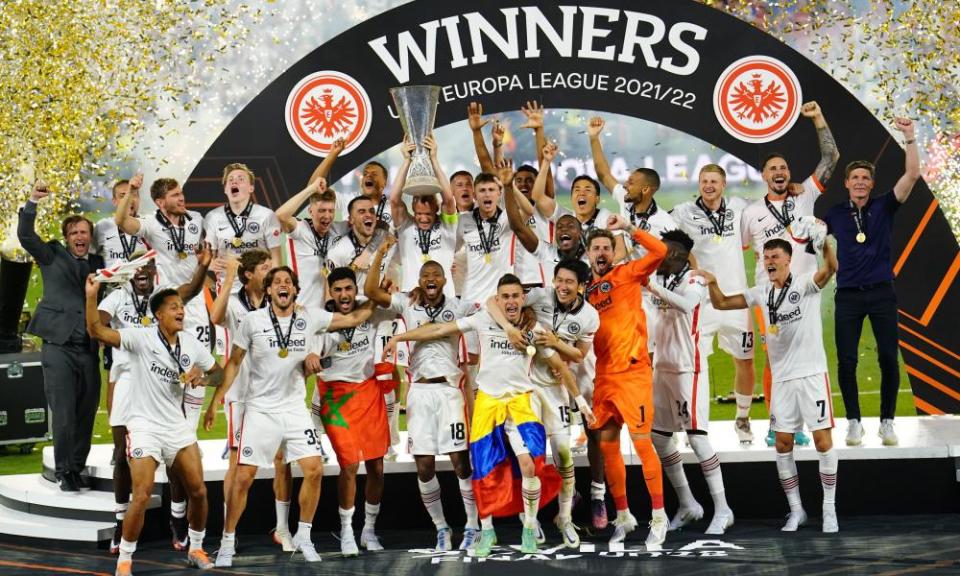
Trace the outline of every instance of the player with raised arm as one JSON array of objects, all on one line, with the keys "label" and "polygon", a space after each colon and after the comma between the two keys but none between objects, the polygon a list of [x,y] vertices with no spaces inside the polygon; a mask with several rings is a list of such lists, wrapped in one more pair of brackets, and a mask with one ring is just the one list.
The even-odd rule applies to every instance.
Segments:
[{"label": "player with raised arm", "polygon": [[794,433],[805,425],[811,430],[818,455],[820,476],[823,493],[823,533],[838,532],[835,501],[838,460],[832,444],[833,413],[832,400],[823,341],[821,314],[821,291],[835,274],[838,266],[833,247],[825,240],[822,247],[823,262],[816,271],[795,275],[791,271],[792,244],[782,239],[772,239],[764,245],[763,256],[768,280],[748,290],[745,294],[726,295],[720,287],[715,276],[707,271],[699,272],[708,284],[711,299],[718,310],[743,309],[753,306],[762,307],[769,323],[767,346],[773,377],[771,405],[771,423],[776,433],[776,462],[779,477],[791,510],[782,531],[794,532],[808,520],[800,498],[797,469],[793,454]]},{"label": "player with raised arm", "polygon": [[[276,214],[283,232],[287,234],[288,248],[288,264],[298,276],[301,286],[301,291],[298,295],[298,304],[311,309],[322,307],[324,303],[325,285],[326,277],[329,273],[329,251],[339,238],[347,233],[349,226],[345,221],[335,221],[337,201],[336,193],[327,186],[325,178],[314,178],[303,190],[293,196],[277,209]],[[303,204],[308,201],[308,219],[297,219],[296,215]]]},{"label": "player with raised arm", "polygon": [[[187,209],[183,191],[176,180],[169,178],[160,178],[153,182],[150,189],[150,195],[157,208],[153,215],[133,216],[129,208],[135,194],[126,194],[118,203],[114,216],[119,230],[130,235],[137,235],[157,252],[156,263],[160,286],[189,284],[198,264],[197,251],[203,241],[203,224],[201,214]],[[211,326],[204,298],[194,298],[186,304],[183,330],[193,335],[203,344],[212,349]],[[176,480],[172,480],[170,485],[171,493],[171,526],[174,548],[182,551],[188,536],[183,529],[186,514],[186,500]],[[204,387],[187,386],[184,390],[184,410],[191,427],[197,428],[206,393]]]},{"label": "player with raised arm", "polygon": [[[817,132],[821,158],[814,170],[800,185],[791,184],[791,174],[785,155],[776,151],[766,156],[761,166],[761,174],[768,190],[764,197],[749,204],[744,210],[741,222],[741,233],[744,243],[753,248],[756,262],[755,283],[765,276],[762,254],[765,242],[773,238],[781,238],[790,242],[793,248],[791,271],[797,275],[816,270],[817,260],[813,252],[807,249],[807,239],[798,237],[794,225],[798,217],[813,217],[815,202],[825,189],[825,184],[832,174],[840,155],[835,141],[818,104],[812,101],[801,106],[801,115],[811,119]],[[749,442],[749,411],[753,396],[737,392],[736,396],[737,404],[737,430],[742,442]],[[769,402],[770,373],[768,364],[765,369],[763,379],[765,395]],[[757,314],[758,326],[762,335],[767,331],[761,314]],[[768,431],[767,444],[774,445],[774,432],[772,427]]]},{"label": "player with raised arm", "polygon": [[[118,228],[117,221],[113,218],[103,218],[94,225],[94,242],[100,255],[104,258],[105,266],[109,268],[122,261],[130,261],[135,253],[147,250],[143,238],[136,235],[129,235]],[[116,182],[112,187],[112,203],[116,208],[127,195],[132,196],[128,202],[128,214],[135,219],[139,216],[139,192],[143,179],[141,174],[137,174],[128,180],[124,179]]]},{"label": "player with raised arm", "polygon": [[[130,468],[126,459],[128,406],[131,386],[131,360],[125,351],[118,349],[113,352],[113,362],[108,374],[107,408],[114,446],[113,487],[116,505],[115,509],[117,521],[110,549],[111,554],[118,554],[122,528],[122,522],[128,508],[131,491],[131,477]],[[101,323],[117,330],[129,328],[147,328],[155,325],[156,321],[149,309],[150,298],[160,289],[155,285],[156,271],[155,263],[151,260],[135,272],[129,283],[110,292],[98,305]],[[212,255],[209,249],[204,248],[198,258],[198,267],[190,283],[175,288],[185,303],[200,293]],[[187,535],[186,518],[171,518],[173,533]],[[180,482],[172,472],[167,472],[172,481]],[[178,486],[177,493],[183,492]]]},{"label": "player with raised arm", "polygon": [[132,559],[144,521],[145,512],[153,491],[156,469],[161,462],[171,468],[183,484],[188,496],[189,537],[188,562],[193,567],[208,569],[213,567],[202,547],[208,508],[200,452],[197,444],[196,427],[190,426],[183,413],[184,386],[219,386],[222,381],[223,371],[205,346],[192,335],[183,331],[185,308],[177,289],[158,290],[150,299],[150,312],[156,320],[155,329],[129,328],[115,330],[103,324],[97,308],[98,283],[91,274],[86,283],[86,325],[89,336],[129,354],[130,382],[126,417],[127,437],[127,454],[132,480],[132,497],[124,520],[116,571],[116,576],[129,576],[132,572]]},{"label": "player with raised arm", "polygon": [[[346,192],[338,190],[336,194],[336,211],[343,219],[350,214],[349,205],[353,199],[363,196],[369,198],[373,204],[376,221],[388,229],[393,229],[393,222],[388,203],[388,198],[384,193],[388,177],[388,172],[385,166],[376,161],[370,161],[363,167],[359,176],[359,191]],[[345,139],[339,138],[333,141],[329,153],[313,172],[307,183],[312,183],[318,178],[328,179],[331,170],[336,160],[345,147]]]},{"label": "player with raised arm", "polygon": [[714,516],[705,534],[721,535],[734,524],[734,515],[727,503],[719,460],[708,438],[709,412],[710,408],[708,372],[701,361],[700,340],[701,307],[709,294],[703,279],[693,275],[689,261],[689,253],[693,246],[693,240],[681,230],[668,230],[660,236],[668,248],[668,254],[657,270],[657,275],[647,284],[654,303],[660,310],[660,320],[651,334],[662,346],[654,357],[654,410],[653,441],[665,471],[680,501],[679,508],[670,525],[672,531],[703,517],[703,509],[693,496],[683,469],[683,463],[673,439],[673,433],[684,431],[701,467],[714,504]]},{"label": "player with raised arm", "polygon": [[[375,523],[380,511],[384,483],[383,460],[390,444],[390,433],[384,396],[395,388],[394,365],[377,362],[378,328],[382,321],[392,320],[397,314],[377,309],[369,319],[356,326],[327,332],[311,345],[311,353],[306,360],[309,373],[320,372],[312,402],[330,440],[340,466],[338,482],[338,499],[341,524],[340,543],[344,556],[356,556],[359,552],[352,525],[356,495],[356,478],[359,465],[363,461],[366,471],[365,494],[365,520],[359,543],[369,551],[384,550],[375,531]],[[373,303],[357,304],[358,289],[356,275],[349,267],[333,268],[328,278],[331,300],[327,308],[342,314],[352,314],[359,308],[373,308]],[[384,250],[390,250],[391,236]]]},{"label": "player with raised arm", "polygon": [[[443,270],[451,270],[457,241],[458,219],[457,204],[437,158],[438,148],[433,136],[428,135],[423,145],[429,152],[434,171],[441,185],[441,196],[439,205],[436,195],[412,197],[411,204],[413,215],[409,212],[403,199],[402,190],[415,146],[406,140],[402,146],[403,162],[390,192],[390,202],[393,219],[397,229],[398,247],[397,254],[401,263],[402,273],[400,289],[405,292],[413,290],[419,283],[418,275],[422,264],[429,261],[436,261]],[[444,289],[447,296],[454,297],[452,277],[448,277]]]},{"label": "player with raised arm", "polygon": [[327,331],[356,326],[367,319],[369,313],[335,314],[322,310],[307,310],[297,305],[298,279],[289,267],[273,268],[264,279],[265,292],[270,305],[248,312],[236,333],[230,357],[225,370],[224,389],[228,393],[245,363],[249,365],[247,389],[243,398],[244,414],[237,443],[238,463],[227,510],[221,544],[216,560],[216,567],[231,567],[235,553],[235,532],[258,468],[272,465],[278,450],[282,450],[287,463],[297,461],[304,474],[299,496],[300,519],[298,529],[292,540],[293,550],[302,552],[307,563],[321,561],[309,537],[313,518],[319,499],[323,465],[318,446],[319,438],[304,403],[306,390],[304,361],[307,356],[309,343],[314,336]]},{"label": "player with raised arm", "polygon": [[[385,230],[377,226],[378,219],[376,206],[372,200],[365,196],[357,196],[349,202],[347,210],[349,214],[349,230],[333,244],[328,253],[328,266],[330,270],[341,267],[350,268],[355,274],[361,288],[376,249],[388,234]],[[381,263],[381,276],[393,254]]]},{"label": "player with raised arm", "polygon": [[[612,543],[622,542],[628,533],[636,529],[637,521],[630,512],[626,492],[626,473],[620,446],[621,428],[626,424],[633,445],[642,462],[644,478],[651,499],[652,517],[646,542],[647,550],[659,550],[666,537],[668,521],[663,505],[662,469],[650,436],[654,414],[652,373],[646,344],[647,332],[643,310],[639,305],[642,289],[666,255],[667,247],[652,235],[637,228],[620,215],[610,217],[607,230],[595,229],[586,240],[593,276],[587,291],[588,299],[600,315],[600,326],[594,340],[594,350],[597,357],[593,405],[599,431],[606,478],[617,509]],[[647,251],[642,258],[614,265],[615,241],[612,230],[624,230]]]},{"label": "player with raised arm", "polygon": [[[701,168],[698,177],[699,198],[677,205],[671,213],[677,226],[695,241],[692,251],[699,268],[715,274],[721,283],[721,288],[728,293],[743,293],[747,288],[743,256],[744,240],[742,236],[741,219],[747,204],[742,198],[725,196],[726,171],[718,164],[707,164]],[[753,439],[748,416],[747,399],[752,402],[754,386],[754,335],[749,310],[718,311],[710,304],[703,309],[702,343],[708,356],[712,354],[714,335],[718,338],[720,348],[733,357],[735,370],[734,391],[738,396],[738,416],[734,425],[741,443],[750,443]],[[747,416],[741,416],[745,407]]]},{"label": "player with raised arm", "polygon": [[[457,476],[467,518],[460,550],[473,549],[479,533],[478,514],[473,490],[468,449],[465,394],[461,387],[461,370],[458,360],[460,338],[452,336],[445,339],[423,342],[414,346],[410,358],[412,378],[407,397],[407,428],[410,440],[410,448],[416,462],[421,499],[437,530],[436,551],[452,550],[451,531],[445,519],[435,467],[435,455],[448,454]],[[419,284],[410,291],[391,293],[380,285],[380,279],[375,265],[366,280],[365,293],[376,304],[400,316],[403,325],[411,329],[441,321],[448,322],[466,316],[458,298],[445,294],[444,285],[447,281],[442,266],[435,260],[429,260],[420,265]],[[387,249],[382,245],[376,257],[381,259]]]},{"label": "player with raised arm", "polygon": [[[538,359],[545,361],[568,390],[578,397],[578,403],[588,421],[593,421],[590,408],[578,393],[573,375],[558,353],[552,348],[532,343],[532,334],[528,334],[522,350],[511,343],[506,332],[485,309],[473,315],[450,322],[428,324],[394,336],[384,353],[394,351],[398,342],[417,342],[447,338],[469,331],[478,331],[482,361],[477,378],[479,386],[471,428],[470,446],[475,491],[481,522],[481,539],[474,553],[480,557],[488,556],[497,540],[493,525],[493,516],[506,516],[524,512],[521,552],[536,553],[537,510],[556,496],[559,480],[553,467],[545,465],[546,443],[540,397],[530,377],[531,364]],[[522,284],[514,274],[506,274],[498,282],[495,305],[511,325],[518,326],[521,320],[524,297]],[[519,469],[521,480],[513,476],[514,465]]]}]

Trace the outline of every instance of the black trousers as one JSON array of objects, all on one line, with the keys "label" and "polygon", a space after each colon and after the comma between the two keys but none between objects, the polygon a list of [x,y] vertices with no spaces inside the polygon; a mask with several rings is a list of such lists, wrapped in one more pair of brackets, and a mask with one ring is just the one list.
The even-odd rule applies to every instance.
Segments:
[{"label": "black trousers", "polygon": [[42,356],[45,394],[52,413],[54,456],[57,476],[67,472],[81,472],[85,466],[87,456],[90,450],[92,433],[100,396],[99,356],[88,348],[68,344],[62,346],[44,341]]},{"label": "black trousers", "polygon": [[865,289],[853,288],[837,289],[835,297],[835,330],[838,361],[838,379],[848,419],[861,419],[858,398],[857,370],[859,354],[859,343],[865,318],[869,318],[876,341],[878,361],[881,373],[881,419],[894,419],[900,382],[898,359],[898,316],[896,295],[892,281],[871,286]]}]

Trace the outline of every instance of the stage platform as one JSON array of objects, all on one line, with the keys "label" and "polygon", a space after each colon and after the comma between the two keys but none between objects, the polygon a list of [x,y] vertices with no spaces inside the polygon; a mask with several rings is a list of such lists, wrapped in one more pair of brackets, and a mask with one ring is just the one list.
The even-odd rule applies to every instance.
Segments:
[{"label": "stage platform", "polygon": [[[864,446],[853,448],[844,445],[845,421],[832,432],[840,463],[838,475],[838,512],[841,517],[888,514],[935,514],[960,512],[960,418],[947,416],[897,418],[896,428],[901,444],[896,447],[883,447],[877,434],[879,419],[864,419]],[[0,477],[0,535],[94,543],[104,541],[111,533],[113,513],[111,445],[94,445],[88,459],[88,472],[93,479],[94,489],[77,494],[62,494],[53,481],[53,456],[51,447],[44,448],[42,473]],[[744,447],[738,443],[731,420],[712,423],[710,437],[721,461],[728,501],[739,519],[775,519],[786,513],[786,504],[776,475],[774,450],[763,443],[767,422],[754,422],[755,444]],[[379,526],[394,529],[428,529],[431,525],[418,496],[413,457],[405,452],[406,436],[403,432],[396,461],[384,463],[387,477]],[[201,441],[210,508],[208,533],[219,532],[222,516],[222,481],[227,468],[222,440]],[[262,534],[273,526],[272,467],[259,470],[239,531]],[[803,500],[812,517],[819,517],[820,491],[815,448],[811,446],[796,448]],[[649,505],[638,458],[625,434],[621,443],[628,468],[629,499],[638,518],[646,516]],[[333,457],[327,462],[315,529],[334,529],[339,523],[334,495],[339,467]],[[162,467],[157,474],[157,487],[148,512],[146,539],[166,535],[167,480]],[[448,518],[453,525],[463,525],[463,512],[455,479],[448,458],[439,457],[437,464]],[[677,437],[693,491],[707,511],[707,521],[711,512],[710,498],[694,455],[681,436]],[[589,470],[585,453],[576,456],[578,490],[586,495],[589,489]],[[668,512],[676,508],[672,491],[665,478]],[[574,513],[585,522],[589,514],[583,502]],[[553,518],[555,503],[545,509],[544,517]],[[326,452],[333,454],[327,438],[323,438]],[[300,477],[299,468],[293,466],[294,477]],[[362,487],[358,491],[358,503],[362,499]],[[296,502],[290,517],[296,518]],[[608,510],[614,510],[608,495]]]}]

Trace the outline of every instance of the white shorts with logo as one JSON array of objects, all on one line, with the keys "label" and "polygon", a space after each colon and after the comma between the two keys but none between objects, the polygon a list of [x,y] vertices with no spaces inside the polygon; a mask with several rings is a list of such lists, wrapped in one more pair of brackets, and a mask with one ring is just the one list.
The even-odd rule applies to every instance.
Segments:
[{"label": "white shorts with logo", "polygon": [[714,333],[718,336],[720,349],[724,350],[736,359],[750,359],[754,357],[754,336],[749,309],[735,310],[717,310],[708,305],[704,310],[703,325],[701,332],[701,347],[705,356],[712,354]]},{"label": "white shorts with logo", "polygon": [[152,458],[157,462],[168,467],[172,465],[178,454],[182,449],[197,443],[196,428],[189,428],[186,421],[182,427],[172,428],[157,427],[149,422],[138,420],[127,421],[127,457],[132,459],[141,458]]},{"label": "white shorts with logo", "polygon": [[232,450],[237,449],[239,443],[242,424],[245,412],[245,408],[243,403],[238,401],[231,401],[224,404],[224,411],[226,419],[227,431],[227,447]]},{"label": "white shorts with logo", "polygon": [[258,412],[247,407],[243,416],[238,444],[238,463],[262,467],[272,467],[278,449],[282,449],[286,463],[309,457],[320,457],[320,435],[315,429],[309,413],[304,409],[275,413]]},{"label": "white shorts with logo", "polygon": [[460,389],[447,384],[437,383],[413,383],[407,393],[407,428],[410,441],[410,452],[415,455],[437,455],[468,450],[468,427],[466,421],[464,396]]},{"label": "white shorts with logo", "polygon": [[534,397],[539,399],[539,413],[546,432],[548,436],[563,434],[569,434],[571,419],[570,399],[566,390],[561,384],[552,386],[537,386],[534,393]]},{"label": "white shorts with logo", "polygon": [[709,423],[709,383],[707,371],[678,373],[661,370],[654,370],[654,429],[666,432],[677,432],[685,430],[695,430],[706,431]]},{"label": "white shorts with logo", "polygon": [[834,428],[832,400],[828,374],[819,374],[790,380],[772,382],[771,391],[771,424],[775,432],[792,433],[802,431],[804,424],[811,431]]}]

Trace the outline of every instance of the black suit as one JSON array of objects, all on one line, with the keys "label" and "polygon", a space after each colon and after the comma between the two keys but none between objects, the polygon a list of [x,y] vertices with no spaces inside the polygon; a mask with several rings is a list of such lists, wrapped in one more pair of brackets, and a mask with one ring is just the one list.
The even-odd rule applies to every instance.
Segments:
[{"label": "black suit", "polygon": [[92,430],[99,402],[100,388],[100,375],[98,363],[98,343],[87,336],[85,321],[85,284],[87,275],[105,266],[100,256],[91,253],[85,260],[76,258],[58,241],[44,242],[35,232],[36,204],[28,201],[19,214],[18,237],[22,246],[33,258],[40,268],[43,280],[43,294],[26,332],[43,339],[42,358],[45,394],[52,411],[54,453],[57,477],[69,472],[82,472],[90,449]]}]

